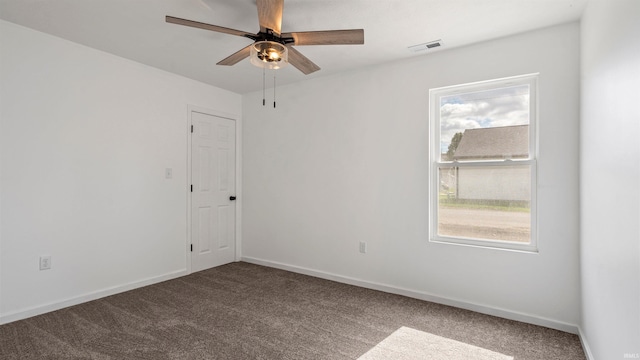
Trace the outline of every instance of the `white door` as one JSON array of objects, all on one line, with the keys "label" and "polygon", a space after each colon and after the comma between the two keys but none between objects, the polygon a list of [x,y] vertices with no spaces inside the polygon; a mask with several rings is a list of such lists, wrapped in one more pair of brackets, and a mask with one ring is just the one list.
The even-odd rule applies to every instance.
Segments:
[{"label": "white door", "polygon": [[198,271],[225,264],[235,260],[235,182],[235,121],[195,111],[191,111],[192,135],[192,169],[191,216],[192,272]]}]

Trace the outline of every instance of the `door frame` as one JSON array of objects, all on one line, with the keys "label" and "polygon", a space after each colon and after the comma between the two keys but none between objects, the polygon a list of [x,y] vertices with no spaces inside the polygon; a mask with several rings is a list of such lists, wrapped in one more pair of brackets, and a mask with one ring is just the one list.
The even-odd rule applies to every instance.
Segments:
[{"label": "door frame", "polygon": [[191,206],[192,204],[190,186],[192,183],[192,135],[191,131],[192,119],[192,113],[196,112],[235,121],[235,148],[236,152],[235,161],[235,191],[237,199],[235,205],[235,261],[240,261],[241,257],[241,236],[242,190],[241,186],[242,182],[242,168],[241,135],[242,130],[240,117],[236,115],[206,108],[189,104],[187,107],[186,135],[187,139],[187,184],[185,184],[185,189],[187,197],[186,236],[185,248],[187,269],[188,274],[192,274],[192,253],[190,250],[192,231],[191,232],[192,216]]}]

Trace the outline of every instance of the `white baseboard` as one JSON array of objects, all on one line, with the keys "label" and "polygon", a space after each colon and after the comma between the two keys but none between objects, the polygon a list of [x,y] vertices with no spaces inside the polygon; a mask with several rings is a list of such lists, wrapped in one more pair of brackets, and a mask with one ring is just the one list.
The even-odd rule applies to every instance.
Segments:
[{"label": "white baseboard", "polygon": [[57,310],[119,293],[180,277],[188,274],[187,269],[176,271],[162,275],[141,280],[89,293],[68,299],[26,309],[6,314],[0,315],[0,325],[28,318],[34,316]]},{"label": "white baseboard", "polygon": [[424,292],[407,289],[390,285],[373,282],[306,268],[272,261],[249,257],[242,257],[242,261],[259,265],[276,268],[306,275],[371,289],[418,299],[473,311],[480,313],[550,328],[574,334],[578,334],[578,326],[550,319],[508,310],[468,302],[444,297]]},{"label": "white baseboard", "polygon": [[595,358],[592,353],[588,344],[587,339],[581,327],[578,327],[578,335],[580,339],[582,347],[585,353],[585,355],[587,360],[595,360]]}]

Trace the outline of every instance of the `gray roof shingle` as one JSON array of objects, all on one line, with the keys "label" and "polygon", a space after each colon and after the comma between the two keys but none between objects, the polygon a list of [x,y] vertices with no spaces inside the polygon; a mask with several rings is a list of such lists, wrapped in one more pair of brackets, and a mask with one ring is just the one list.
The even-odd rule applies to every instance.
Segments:
[{"label": "gray roof shingle", "polygon": [[511,126],[487,128],[466,129],[458,146],[453,156],[453,160],[495,159],[514,158],[524,158],[528,157],[529,140],[529,125],[518,125],[516,126]]}]

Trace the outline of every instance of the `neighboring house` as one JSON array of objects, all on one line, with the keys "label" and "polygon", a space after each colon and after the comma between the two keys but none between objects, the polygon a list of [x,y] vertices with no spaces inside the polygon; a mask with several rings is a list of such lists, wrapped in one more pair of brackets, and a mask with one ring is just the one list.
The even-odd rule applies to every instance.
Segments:
[{"label": "neighboring house", "polygon": [[461,161],[468,160],[513,159],[528,157],[529,141],[528,143],[529,131],[529,125],[518,125],[516,126],[510,126],[487,128],[466,129],[460,142],[453,156],[453,160]]},{"label": "neighboring house", "polygon": [[[447,185],[456,190],[454,195],[460,199],[483,200],[508,200],[529,201],[531,192],[530,185],[530,171],[528,166],[520,167],[459,167],[452,169],[453,173],[448,176],[450,180],[455,179],[455,186]],[[465,131],[458,147],[453,156],[454,161],[516,159],[528,158],[529,145],[529,125],[524,125],[500,127],[469,129]]]}]

